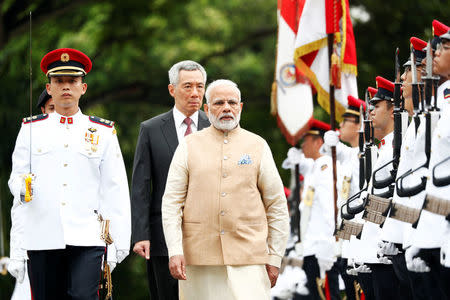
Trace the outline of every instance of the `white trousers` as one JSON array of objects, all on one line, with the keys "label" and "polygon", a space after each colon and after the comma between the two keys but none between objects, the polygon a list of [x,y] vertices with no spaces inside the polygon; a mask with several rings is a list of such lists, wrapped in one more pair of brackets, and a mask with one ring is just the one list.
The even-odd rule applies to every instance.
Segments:
[{"label": "white trousers", "polygon": [[266,270],[265,265],[246,265],[244,266],[186,266],[186,273],[187,280],[179,280],[180,300],[270,300],[270,281]]}]

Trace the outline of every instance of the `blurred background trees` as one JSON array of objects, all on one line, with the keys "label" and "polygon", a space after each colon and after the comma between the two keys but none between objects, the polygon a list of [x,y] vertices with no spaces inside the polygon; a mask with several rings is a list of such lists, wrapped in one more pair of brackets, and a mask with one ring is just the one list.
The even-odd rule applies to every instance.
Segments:
[{"label": "blurred background trees", "polygon": [[[276,120],[269,114],[271,86],[273,79],[277,27],[276,0],[183,0],[171,1],[167,0],[89,1],[49,0],[23,1],[5,0],[0,3],[0,126],[2,133],[0,152],[0,200],[2,204],[2,219],[5,236],[8,241],[10,222],[9,212],[12,199],[7,184],[11,167],[11,156],[22,118],[29,114],[29,11],[33,12],[32,31],[33,106],[47,81],[39,66],[41,58],[51,50],[64,47],[76,48],[86,53],[93,60],[93,71],[87,76],[88,92],[80,101],[80,107],[85,114],[97,115],[115,121],[130,180],[139,123],[171,108],[174,103],[167,90],[168,80],[167,71],[177,60],[192,59],[204,65],[208,73],[208,82],[221,78],[228,78],[238,83],[245,103],[241,123],[243,127],[264,137],[271,147],[279,167],[289,148],[276,125]],[[400,47],[402,61],[407,59],[409,48],[409,38],[413,35],[426,40],[431,37],[431,23],[434,18],[449,25],[449,0],[400,0],[394,1],[350,0],[358,57],[358,85],[361,98],[367,85],[374,86],[377,74],[393,80],[394,70],[393,60],[395,47]],[[115,299],[149,299],[144,261],[132,254],[113,272]],[[13,277],[7,275],[0,277],[0,299],[9,299],[14,285]],[[328,115],[317,107],[314,115],[328,122]],[[285,185],[289,184],[289,172],[280,169]],[[41,113],[34,107],[34,114]],[[9,245],[6,240],[6,255]]]}]

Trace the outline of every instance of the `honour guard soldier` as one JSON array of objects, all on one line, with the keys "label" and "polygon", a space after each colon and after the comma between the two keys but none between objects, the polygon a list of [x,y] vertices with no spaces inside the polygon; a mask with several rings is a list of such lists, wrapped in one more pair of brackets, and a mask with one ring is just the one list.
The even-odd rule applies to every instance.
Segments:
[{"label": "honour guard soldier", "polygon": [[450,210],[448,193],[449,189],[449,184],[439,184],[438,178],[442,178],[448,176],[448,148],[449,150],[448,140],[450,135],[448,129],[450,111],[448,101],[450,97],[449,81],[450,67],[450,34],[447,33],[440,36],[440,41],[437,46],[433,63],[433,74],[440,75],[442,84],[438,87],[437,102],[441,104],[441,117],[438,122],[432,136],[431,151],[428,173],[428,180],[426,188],[426,195],[423,200],[422,208],[415,232],[412,238],[412,245],[407,251],[405,255],[408,263],[409,260],[412,264],[418,259],[423,260],[426,264],[425,271],[429,271],[430,280],[433,285],[425,287],[424,294],[428,293],[436,298],[450,298],[450,293],[448,285],[449,273],[449,268],[445,266],[445,260],[442,266],[440,259],[440,247],[445,246],[448,242],[449,225],[448,221]]},{"label": "honour guard soldier", "polygon": [[102,259],[106,252],[105,243],[101,237],[100,215],[105,219],[110,220],[110,234],[115,243],[106,250],[112,267],[123,260],[128,254],[130,242],[131,226],[130,205],[126,171],[113,122],[98,117],[84,115],[78,107],[80,97],[85,94],[88,85],[82,80],[92,67],[91,60],[83,53],[75,49],[63,48],[49,52],[41,61],[41,69],[49,79],[46,88],[48,93],[54,100],[55,112],[51,114],[44,114],[24,119],[16,143],[12,158],[13,163],[9,186],[14,198],[12,216],[22,222],[23,230],[10,239],[18,242],[11,246],[11,259],[10,270],[20,281],[28,255],[28,270],[33,299],[98,299],[98,292]]},{"label": "honour guard soldier", "polygon": [[302,243],[304,260],[303,267],[307,277],[307,287],[309,291],[311,299],[320,299],[319,296],[322,287],[319,285],[320,279],[324,279],[326,273],[329,284],[331,299],[339,299],[338,271],[335,265],[336,258],[335,253],[335,239],[333,236],[335,226],[334,213],[333,183],[332,172],[332,164],[331,157],[320,153],[320,149],[323,144],[323,136],[326,131],[330,130],[330,125],[320,121],[313,119],[310,122],[310,128],[303,139],[302,148],[305,158],[312,159],[313,161],[312,167],[308,173],[304,174],[304,186],[302,194],[302,202],[300,203],[301,217],[301,239]]},{"label": "honour guard soldier", "polygon": [[[336,145],[336,157],[339,164],[337,169],[338,177],[337,183],[338,195],[338,208],[341,209],[342,205],[347,201],[348,197],[354,195],[360,190],[359,185],[359,141],[360,119],[360,107],[362,106],[364,112],[366,108],[364,101],[349,95],[348,98],[348,107],[342,116],[342,120],[340,124],[340,131],[327,131],[324,136],[324,143],[321,148],[321,152],[331,156],[331,147]],[[347,295],[347,299],[355,299],[355,284],[356,276],[347,275],[347,268],[349,255],[351,250],[349,247],[349,240],[345,240],[341,239],[338,246],[341,250],[338,259],[339,272],[344,281]],[[339,138],[344,142],[348,143],[351,147],[339,142]],[[341,224],[340,215],[338,212],[338,224]]]},{"label": "honour guard soldier", "polygon": [[[393,152],[392,142],[393,138],[393,98],[394,84],[379,75],[376,79],[378,90],[376,94],[369,103],[373,105],[373,110],[370,111],[374,129],[377,129],[380,139],[378,154],[378,158],[372,169],[372,175],[369,183],[368,190],[369,194],[380,194],[387,191],[388,187],[381,189],[372,189],[374,177],[378,180],[382,180],[390,176],[390,170],[392,170],[392,163],[387,165],[385,164],[392,160]],[[377,258],[378,243],[380,240],[381,228],[376,224],[365,221],[361,236],[361,243],[365,248],[364,255],[361,259],[370,269],[372,273],[373,283],[373,287],[375,299],[395,299],[398,295],[398,282],[396,278],[390,261],[385,258]],[[378,169],[385,165],[376,175],[373,171]],[[363,198],[368,195],[362,195]]]},{"label": "honour guard soldier", "polygon": [[[403,244],[408,240],[408,236],[412,231],[411,224],[402,221],[397,218],[387,216],[382,229],[381,238],[383,242],[379,242],[379,247],[378,254],[382,256],[388,256],[392,261],[396,276],[399,280],[400,295],[406,299],[411,299],[415,281],[420,281],[420,278],[414,279],[412,274],[407,270],[404,255]],[[402,139],[399,162],[397,170],[397,179],[409,169],[414,158],[413,154],[416,135],[414,118],[412,118],[405,135]],[[402,85],[402,92],[404,99],[404,106],[409,116],[413,117],[412,83],[411,60],[409,59],[403,65],[405,69],[401,77]],[[425,50],[427,43],[420,39],[413,37],[409,40],[415,54],[415,60],[417,80],[421,80],[422,61],[426,55]],[[399,197],[396,187],[393,194],[393,203],[405,205],[411,204],[411,197]]]}]

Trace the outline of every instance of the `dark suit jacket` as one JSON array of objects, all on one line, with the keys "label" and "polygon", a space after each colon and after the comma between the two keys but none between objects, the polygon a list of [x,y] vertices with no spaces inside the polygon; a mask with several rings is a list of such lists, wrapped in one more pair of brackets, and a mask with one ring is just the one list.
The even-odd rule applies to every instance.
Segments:
[{"label": "dark suit jacket", "polygon": [[[169,167],[175,151],[178,145],[178,140],[173,115],[173,109],[167,112],[145,121],[141,123],[140,130],[134,160],[132,180],[131,199],[132,227],[132,244],[144,240],[150,240],[150,256],[166,256],[168,255],[162,227],[161,210],[162,197],[164,193]],[[203,111],[199,111],[198,124],[198,130],[208,127],[210,124],[206,115]]]}]

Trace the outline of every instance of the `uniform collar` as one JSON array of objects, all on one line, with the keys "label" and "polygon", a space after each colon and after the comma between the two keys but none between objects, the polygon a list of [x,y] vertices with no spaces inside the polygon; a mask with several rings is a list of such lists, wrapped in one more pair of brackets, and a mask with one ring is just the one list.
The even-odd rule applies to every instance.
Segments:
[{"label": "uniform collar", "polygon": [[[186,117],[185,115],[174,106],[173,109],[173,115],[176,129],[177,128],[179,128],[183,123]],[[193,123],[198,129],[198,116],[199,114],[197,110],[196,112],[189,117],[192,121],[192,125]]]},{"label": "uniform collar", "polygon": [[382,147],[387,144],[392,144],[393,136],[393,132],[392,132],[388,134],[382,139],[381,139],[379,144],[378,145],[378,149],[384,148]]},{"label": "uniform collar", "polygon": [[79,122],[83,114],[82,115],[81,109],[78,109],[77,113],[71,116],[64,116],[56,112],[56,111],[50,114],[51,117],[61,124],[70,125],[75,124]]}]

